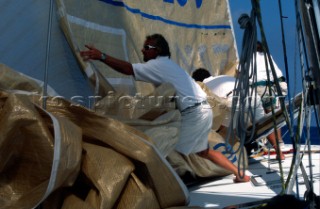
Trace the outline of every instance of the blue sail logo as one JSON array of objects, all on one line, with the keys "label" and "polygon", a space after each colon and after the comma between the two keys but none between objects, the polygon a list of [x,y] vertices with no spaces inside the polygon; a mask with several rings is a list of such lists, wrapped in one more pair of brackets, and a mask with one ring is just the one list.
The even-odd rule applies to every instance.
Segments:
[{"label": "blue sail logo", "polygon": [[[163,2],[170,3],[174,4],[174,1],[177,1],[179,5],[183,7],[187,4],[188,0],[163,0]],[[195,0],[195,1],[196,5],[197,8],[200,8],[202,4],[202,0]],[[194,0],[191,0],[193,1],[194,1]]]},{"label": "blue sail logo", "polygon": [[[170,18],[157,15],[145,12],[140,10],[138,6],[134,8],[127,5],[124,1],[106,0],[98,0],[100,1],[113,6],[118,7],[122,7],[129,12],[136,15],[139,15],[144,18],[148,19],[162,22],[166,24],[173,25],[180,27],[189,28],[201,29],[210,30],[231,29],[231,28],[230,24],[205,24],[187,23],[183,21],[171,20]],[[182,7],[183,7],[187,4],[188,0],[162,0],[163,3],[168,4],[174,4],[176,1]],[[188,2],[190,3],[189,4],[193,1],[195,1],[197,9],[198,8],[199,9],[202,5],[203,0],[193,0]]]}]

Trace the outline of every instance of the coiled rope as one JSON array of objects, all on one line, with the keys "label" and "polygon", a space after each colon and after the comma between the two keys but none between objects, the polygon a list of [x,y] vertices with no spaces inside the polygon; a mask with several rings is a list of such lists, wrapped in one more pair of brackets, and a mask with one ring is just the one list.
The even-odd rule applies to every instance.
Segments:
[{"label": "coiled rope", "polygon": [[[256,15],[253,8],[251,12],[251,18],[246,14],[242,14],[238,20],[241,28],[245,30],[242,42],[242,48],[239,65],[237,70],[237,74],[234,88],[234,92],[232,102],[231,117],[234,120],[230,122],[227,137],[227,141],[236,139],[236,134],[240,139],[240,144],[239,148],[234,152],[239,152],[239,164],[245,169],[246,156],[244,152],[244,146],[247,140],[247,128],[252,120],[252,119],[256,110],[251,108],[251,103],[252,95],[253,91],[250,91],[249,78],[253,75],[249,71],[250,67],[252,67],[252,55],[254,52],[254,46],[257,40],[256,35]],[[253,137],[253,132],[249,138],[252,139]],[[253,130],[255,125],[253,123]],[[246,101],[248,98],[250,101]],[[238,169],[240,170],[240,165]],[[233,131],[235,128],[235,132]]]},{"label": "coiled rope", "polygon": [[[262,44],[264,48],[265,61],[266,69],[271,69],[270,70],[273,78],[277,78],[274,66],[269,51],[263,27],[260,9],[260,0],[252,0],[252,4],[251,17],[246,14],[241,15],[238,22],[243,30],[244,28],[244,34],[242,42],[242,48],[239,65],[238,67],[232,102],[231,116],[234,120],[230,122],[229,128],[227,136],[227,140],[236,140],[235,133],[240,139],[240,144],[239,149],[235,152],[240,152],[239,166],[242,164],[245,168],[245,162],[244,145],[251,142],[254,138],[255,127],[254,118],[256,112],[258,101],[257,91],[255,87],[250,86],[249,79],[253,83],[257,82],[257,66],[256,59],[257,37],[257,23],[258,23],[260,30]],[[290,131],[291,128],[289,118],[286,108],[285,103],[278,80],[276,79],[271,83],[274,83],[276,91],[276,95],[279,95],[281,108],[284,114],[284,115]],[[280,158],[279,160],[279,164],[282,186],[282,192],[285,192],[285,187],[283,175],[283,171]],[[273,95],[270,83],[270,72],[267,70],[267,89],[269,91],[269,95]],[[273,126],[275,133],[277,130],[277,126],[274,107],[272,105],[271,109],[273,117]],[[252,122],[252,128],[250,133],[247,129]],[[276,138],[278,148],[280,139]]]}]

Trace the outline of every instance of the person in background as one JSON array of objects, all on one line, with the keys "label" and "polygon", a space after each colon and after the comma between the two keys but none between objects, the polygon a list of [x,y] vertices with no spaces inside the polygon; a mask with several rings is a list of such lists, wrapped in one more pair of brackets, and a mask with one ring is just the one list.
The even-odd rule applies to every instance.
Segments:
[{"label": "person in background", "polygon": [[[257,69],[255,82],[252,75],[249,81],[252,88],[256,88],[258,95],[260,95],[263,106],[266,113],[270,113],[272,110],[272,108],[277,109],[280,107],[277,105],[278,101],[274,80],[271,70],[270,63],[266,67],[265,55],[262,43],[258,40],[256,47],[256,63]],[[270,142],[273,147],[277,152],[277,159],[284,160],[285,157],[281,150],[278,146],[276,140],[279,139],[279,144],[283,144],[282,136],[280,131],[282,130],[278,129],[274,132],[273,132],[267,136],[268,141]],[[277,78],[276,78],[279,82],[282,92],[284,97],[287,93],[287,84],[281,70],[280,69],[275,62],[271,56],[271,61],[273,64]],[[268,86],[269,85],[268,80],[268,73],[270,77],[271,95],[270,94]]]},{"label": "person in background", "polygon": [[245,182],[250,181],[250,177],[241,172],[239,173],[237,167],[220,152],[209,149],[208,136],[212,126],[212,110],[206,99],[207,95],[185,70],[183,70],[180,66],[170,59],[171,54],[166,39],[160,34],[154,34],[146,37],[142,50],[144,63],[136,63],[132,64],[126,61],[121,60],[104,53],[93,47],[86,45],[87,50],[81,51],[80,54],[84,60],[99,60],[119,72],[128,75],[132,75],[137,80],[152,83],[157,86],[163,83],[169,83],[173,85],[176,91],[176,100],[177,106],[181,114],[181,125],[179,139],[176,145],[175,150],[183,155],[188,155],[194,152],[201,157],[205,158],[222,167],[232,172],[235,176],[234,182]]},{"label": "person in background", "polygon": [[[198,68],[192,73],[192,77],[193,77],[195,81],[203,82],[207,79],[208,81],[208,78],[212,77],[209,71],[204,68]],[[277,144],[276,143],[276,139],[273,132],[271,134],[267,136],[267,138],[271,145],[276,149],[278,148]],[[246,147],[248,154],[250,153],[251,148],[255,148],[255,146],[258,146],[254,143],[249,143],[251,144],[247,144]],[[280,158],[282,160],[285,158],[281,150],[279,148]],[[255,113],[260,115],[257,118],[259,118],[262,113],[262,107],[261,109],[261,113],[259,112],[257,112]],[[265,112],[266,114],[267,112],[264,108]],[[281,132],[280,134],[280,140],[281,138]],[[260,94],[259,96],[261,96]],[[254,118],[256,119],[256,117]],[[225,128],[224,126],[223,128]]]},{"label": "person in background", "polygon": [[206,79],[210,77],[211,77],[211,75],[209,71],[207,69],[203,68],[198,68],[192,73],[192,77],[195,81],[202,82]]}]

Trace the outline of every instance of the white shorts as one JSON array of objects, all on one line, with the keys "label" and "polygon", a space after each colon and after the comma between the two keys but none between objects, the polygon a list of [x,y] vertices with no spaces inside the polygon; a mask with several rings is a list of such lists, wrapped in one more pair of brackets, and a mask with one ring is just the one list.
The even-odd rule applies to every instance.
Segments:
[{"label": "white shorts", "polygon": [[208,144],[208,136],[212,126],[212,121],[213,115],[212,110],[209,104],[201,105],[194,107],[192,107],[185,111],[181,112],[182,117],[181,122],[181,126],[180,130],[179,139],[176,145],[176,151],[185,155],[188,155],[192,153],[196,153],[205,150],[209,147]]}]

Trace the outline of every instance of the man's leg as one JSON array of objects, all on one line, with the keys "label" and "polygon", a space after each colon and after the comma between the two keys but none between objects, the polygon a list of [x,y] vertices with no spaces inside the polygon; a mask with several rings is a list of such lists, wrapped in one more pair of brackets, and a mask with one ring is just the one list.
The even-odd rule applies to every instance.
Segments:
[{"label": "man's leg", "polygon": [[285,158],[284,154],[282,153],[281,149],[277,144],[277,138],[278,136],[279,143],[282,140],[281,131],[282,130],[278,129],[275,131],[277,132],[277,136],[275,132],[273,132],[267,136],[268,141],[269,141],[275,150],[277,154],[277,159],[284,160]]},{"label": "man's leg", "polygon": [[[282,153],[281,149],[277,144],[277,137],[280,143],[280,141],[282,141],[281,129],[277,129],[275,134],[275,132],[273,132],[267,136],[267,138],[270,143],[275,150],[277,154],[277,159],[284,160],[285,158],[284,154]],[[266,114],[267,113],[271,112],[271,110],[266,110]]]}]

